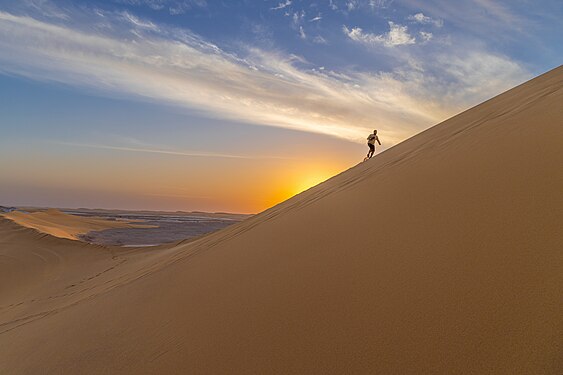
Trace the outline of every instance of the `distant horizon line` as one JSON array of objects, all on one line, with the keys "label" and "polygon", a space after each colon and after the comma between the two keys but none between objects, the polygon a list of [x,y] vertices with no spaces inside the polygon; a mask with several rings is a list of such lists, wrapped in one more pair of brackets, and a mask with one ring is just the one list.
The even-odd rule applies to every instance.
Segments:
[{"label": "distant horizon line", "polygon": [[95,207],[97,208],[81,207],[60,207],[50,206],[16,205],[10,205],[0,204],[0,208],[13,208],[17,210],[24,209],[57,209],[61,211],[68,210],[78,210],[101,211],[115,211],[138,212],[150,212],[171,213],[181,213],[192,214],[196,213],[213,214],[236,215],[253,216],[259,213],[226,212],[228,211],[204,211],[198,210],[190,211],[178,210],[174,211],[164,210],[138,209],[107,208]]}]

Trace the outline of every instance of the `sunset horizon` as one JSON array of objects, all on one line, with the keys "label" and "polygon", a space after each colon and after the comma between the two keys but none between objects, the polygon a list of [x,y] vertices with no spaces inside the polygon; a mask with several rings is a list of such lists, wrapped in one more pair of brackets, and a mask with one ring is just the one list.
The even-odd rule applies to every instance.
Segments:
[{"label": "sunset horizon", "polygon": [[360,163],[367,152],[366,137],[378,128],[381,152],[442,121],[558,65],[561,55],[546,48],[561,39],[552,33],[557,2],[546,2],[542,8],[488,1],[462,2],[455,7],[443,7],[439,1],[275,1],[216,3],[196,0],[74,1],[27,0],[2,2],[0,9],[0,103],[2,135],[0,139],[0,205],[15,206],[258,213]]}]

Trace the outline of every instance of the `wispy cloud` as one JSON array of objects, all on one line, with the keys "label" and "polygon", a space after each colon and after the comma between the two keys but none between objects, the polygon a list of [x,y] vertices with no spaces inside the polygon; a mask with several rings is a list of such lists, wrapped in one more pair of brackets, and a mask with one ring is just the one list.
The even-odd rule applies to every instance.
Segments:
[{"label": "wispy cloud", "polygon": [[[113,27],[95,33],[89,28],[55,23],[0,11],[0,73],[16,74],[38,80],[49,80],[71,85],[93,88],[102,92],[121,93],[146,100],[173,104],[205,112],[209,116],[257,124],[321,133],[355,141],[363,141],[365,132],[375,124],[385,133],[389,144],[393,144],[466,107],[523,81],[528,75],[523,69],[503,56],[492,54],[481,48],[444,53],[436,52],[431,63],[414,56],[391,72],[368,72],[349,69],[342,70],[316,69],[304,59],[298,56],[248,47],[235,54],[227,52],[187,30],[167,27],[136,18],[123,22],[123,14],[105,14],[105,18]],[[400,25],[396,25],[398,31],[386,33],[378,43],[397,45],[411,43],[411,36],[404,35]],[[356,32],[358,42],[365,33]]]},{"label": "wispy cloud", "polygon": [[302,23],[303,23],[306,14],[304,10],[299,11],[293,12],[292,17],[292,21],[294,25],[298,25]]},{"label": "wispy cloud", "polygon": [[381,44],[387,47],[392,47],[404,45],[414,44],[417,40],[409,34],[407,26],[402,26],[390,21],[388,23],[390,28],[389,32],[382,34],[377,34],[367,33],[362,30],[362,28],[357,27],[350,29],[346,26],[343,26],[343,32],[351,39],[358,42],[369,44]]},{"label": "wispy cloud", "polygon": [[64,11],[52,4],[50,0],[21,0],[23,4],[30,9],[46,17],[51,18],[56,18],[65,20],[69,20],[69,15]]},{"label": "wispy cloud", "polygon": [[271,156],[250,156],[230,154],[207,152],[200,152],[182,151],[148,148],[132,147],[98,144],[94,144],[74,142],[53,142],[60,145],[109,150],[130,152],[143,153],[159,154],[176,156],[187,157],[202,157],[242,159],[282,159],[281,157]]},{"label": "wispy cloud", "polygon": [[[488,0],[458,1],[453,6],[451,1],[445,0],[396,0],[402,5],[410,8],[427,17],[430,15],[434,21],[445,20],[451,25],[454,25],[472,35],[478,35],[491,39],[505,39],[515,38],[519,35],[525,34],[530,21],[519,14],[514,12],[510,7],[503,5],[500,1]],[[509,2],[512,4],[522,2]]]},{"label": "wispy cloud", "polygon": [[114,0],[120,3],[125,4],[136,6],[145,6],[153,10],[167,10],[172,15],[176,15],[183,14],[188,11],[194,8],[202,8],[207,6],[206,0]]},{"label": "wispy cloud", "polygon": [[515,14],[509,8],[502,4],[498,1],[492,0],[474,0],[475,3],[483,9],[494,18],[501,20],[502,23],[508,24],[512,24],[516,26],[521,25],[523,21],[522,17]]},{"label": "wispy cloud", "polygon": [[137,27],[156,31],[158,30],[158,27],[153,23],[149,21],[143,21],[138,18],[135,16],[125,11],[121,13],[122,17],[128,22]]},{"label": "wispy cloud", "polygon": [[277,6],[270,8],[273,10],[280,10],[285,8],[291,5],[292,3],[292,1],[291,0],[287,0],[284,2],[280,2]]},{"label": "wispy cloud", "polygon": [[313,43],[320,44],[328,45],[328,41],[323,37],[319,35],[317,35],[312,39]]},{"label": "wispy cloud", "polygon": [[373,10],[380,9],[388,8],[393,2],[395,0],[369,0],[368,3],[369,7],[373,9]]},{"label": "wispy cloud", "polygon": [[419,34],[420,38],[424,44],[424,42],[426,42],[430,41],[433,37],[433,34],[430,32],[420,31]]},{"label": "wispy cloud", "polygon": [[359,6],[359,2],[356,0],[349,0],[347,1],[346,2],[346,8],[348,11],[352,11],[358,8]]},{"label": "wispy cloud", "polygon": [[434,19],[425,15],[422,13],[417,13],[408,17],[408,20],[418,23],[423,24],[431,24],[437,27],[442,27],[443,25],[443,20],[439,19]]},{"label": "wispy cloud", "polygon": [[306,33],[305,32],[303,27],[301,26],[299,26],[299,34],[301,38],[302,39],[306,39],[307,37]]},{"label": "wispy cloud", "polygon": [[329,0],[328,8],[334,11],[340,12],[345,14],[349,14],[353,12],[364,11],[368,11],[375,12],[384,9],[388,8],[395,0],[347,0],[343,1],[333,0]]}]

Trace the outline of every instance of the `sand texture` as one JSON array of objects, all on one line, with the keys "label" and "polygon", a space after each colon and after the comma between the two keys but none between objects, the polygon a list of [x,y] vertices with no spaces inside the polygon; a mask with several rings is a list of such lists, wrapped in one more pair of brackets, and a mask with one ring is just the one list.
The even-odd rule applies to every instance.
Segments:
[{"label": "sand texture", "polygon": [[120,251],[42,235],[3,219],[0,223],[0,374],[563,374],[563,67],[558,68],[454,117],[297,196],[254,217],[197,240],[157,251]]},{"label": "sand texture", "polygon": [[134,220],[124,221],[107,220],[102,218],[88,217],[84,217],[66,214],[56,209],[49,209],[45,211],[26,212],[14,211],[2,215],[22,226],[35,229],[40,232],[67,239],[78,239],[80,235],[85,234],[91,231],[100,231],[112,228],[153,228],[156,226],[141,224],[133,224]]}]

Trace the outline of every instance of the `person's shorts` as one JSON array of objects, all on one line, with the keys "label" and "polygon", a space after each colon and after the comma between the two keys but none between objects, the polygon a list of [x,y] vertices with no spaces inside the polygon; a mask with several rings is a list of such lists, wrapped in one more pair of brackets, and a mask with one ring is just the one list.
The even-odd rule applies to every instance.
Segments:
[{"label": "person's shorts", "polygon": [[370,149],[370,151],[375,151],[375,146],[374,144],[368,143],[368,145]]}]

